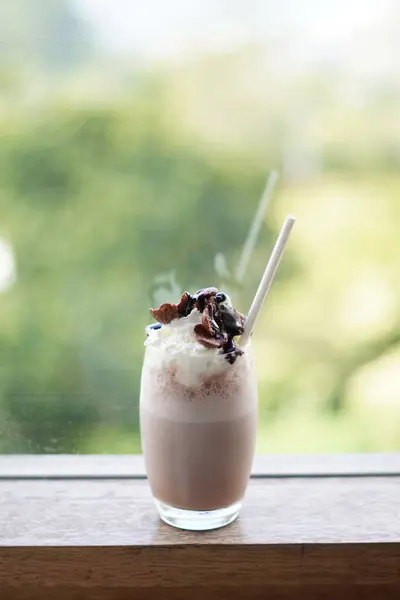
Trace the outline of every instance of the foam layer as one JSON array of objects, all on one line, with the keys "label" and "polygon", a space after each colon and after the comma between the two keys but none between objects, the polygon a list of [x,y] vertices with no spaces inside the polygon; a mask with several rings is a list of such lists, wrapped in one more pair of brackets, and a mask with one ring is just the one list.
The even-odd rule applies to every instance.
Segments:
[{"label": "foam layer", "polygon": [[[225,360],[227,372],[210,375],[210,368],[201,371],[199,364],[195,367],[189,363],[180,364],[177,368],[166,369],[162,368],[154,369],[149,365],[148,360],[154,358],[147,354],[142,375],[140,408],[141,414],[146,413],[158,419],[183,423],[208,423],[235,420],[243,417],[257,408],[257,387],[251,357],[246,355],[239,357],[235,364],[231,365]],[[186,385],[181,381],[186,377]]]}]

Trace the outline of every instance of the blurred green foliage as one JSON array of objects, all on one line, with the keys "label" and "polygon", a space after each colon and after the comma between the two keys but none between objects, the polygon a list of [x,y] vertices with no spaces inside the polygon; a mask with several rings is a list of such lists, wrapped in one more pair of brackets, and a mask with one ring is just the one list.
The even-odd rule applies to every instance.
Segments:
[{"label": "blurred green foliage", "polygon": [[[139,452],[138,403],[144,332],[150,306],[174,297],[182,290],[218,284],[232,294],[238,309],[247,310],[283,217],[290,210],[298,215],[298,224],[254,338],[260,382],[260,451],[375,451],[400,449],[400,330],[399,289],[400,154],[396,136],[399,123],[399,86],[378,82],[373,90],[361,90],[365,103],[356,107],[336,91],[347,82],[340,74],[311,73],[283,84],[272,71],[267,73],[268,86],[261,86],[257,48],[247,48],[234,55],[216,54],[188,64],[132,73],[116,79],[107,69],[101,69],[102,87],[91,89],[85,78],[97,71],[93,64],[80,82],[43,85],[42,95],[19,103],[36,74],[13,70],[11,57],[1,64],[0,209],[0,240],[9,244],[15,256],[16,280],[8,289],[0,289],[0,452]],[[278,167],[283,175],[241,286],[233,275],[270,168]],[[79,29],[66,13],[71,36],[63,46],[67,49]],[[222,254],[227,264],[217,272],[214,259]],[[55,24],[44,10],[42,25]],[[68,50],[63,67],[70,67]]]},{"label": "blurred green foliage", "polygon": [[85,110],[69,106],[54,107],[26,123],[10,123],[1,147],[4,167],[1,183],[2,228],[15,253],[18,274],[15,286],[1,297],[1,404],[3,429],[0,443],[2,451],[63,452],[84,451],[87,437],[105,425],[123,431],[137,431],[137,407],[144,327],[147,323],[153,283],[158,274],[175,269],[179,276],[179,285],[192,290],[215,281],[212,265],[218,250],[235,257],[246,235],[264,175],[256,170],[241,173],[235,157],[209,157],[165,132],[159,120],[155,123],[140,100],[126,109],[114,105],[111,109]]}]

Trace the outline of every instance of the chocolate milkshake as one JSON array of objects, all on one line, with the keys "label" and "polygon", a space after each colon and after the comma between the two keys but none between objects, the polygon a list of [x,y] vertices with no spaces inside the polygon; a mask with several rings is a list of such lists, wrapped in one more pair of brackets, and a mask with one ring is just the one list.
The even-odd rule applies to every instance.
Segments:
[{"label": "chocolate milkshake", "polygon": [[251,347],[239,348],[234,340],[243,332],[244,317],[234,310],[228,297],[214,288],[207,288],[192,296],[186,292],[178,305],[165,304],[151,313],[160,323],[147,328],[146,352],[142,372],[140,410],[142,443],[149,484],[162,519],[173,525],[188,529],[209,529],[226,525],[237,516],[246,488],[250,473],[254,450],[257,421],[257,389]]}]

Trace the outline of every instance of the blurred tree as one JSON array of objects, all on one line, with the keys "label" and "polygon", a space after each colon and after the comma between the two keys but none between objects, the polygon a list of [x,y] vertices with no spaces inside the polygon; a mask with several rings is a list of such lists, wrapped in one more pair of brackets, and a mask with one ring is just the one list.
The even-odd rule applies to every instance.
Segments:
[{"label": "blurred tree", "polygon": [[[7,59],[0,77],[6,92],[12,88],[16,102],[9,101],[2,117],[0,144],[0,235],[15,251],[17,274],[15,286],[0,292],[0,452],[138,451],[138,398],[144,325],[149,321],[148,307],[182,290],[216,283],[227,287],[241,310],[247,309],[280,222],[287,211],[298,214],[299,222],[254,339],[260,363],[261,429],[268,429],[263,450],[377,449],[398,447],[399,429],[393,425],[391,436],[375,437],[377,417],[372,416],[368,435],[365,413],[349,416],[353,400],[348,393],[349,383],[365,364],[374,362],[398,344],[399,245],[397,227],[400,218],[398,165],[398,84],[386,79],[374,88],[361,106],[348,98],[346,73],[316,72],[290,78],[260,62],[257,47],[230,55],[226,53],[186,64],[120,78],[125,82],[103,96],[86,84],[85,104],[81,104],[64,82],[57,101],[43,93],[37,103],[21,102],[32,82]],[[22,28],[23,60],[29,48],[38,63],[44,58],[48,71],[53,59],[67,67],[69,47],[80,30],[70,20],[58,53],[50,56],[58,34],[29,46],[29,19],[39,19],[31,31],[56,31],[59,23],[69,20],[68,3],[58,2],[56,14],[44,0],[36,13],[31,3],[2,5]],[[276,201],[272,204],[241,288],[232,278],[269,168],[289,164]],[[333,436],[330,446],[324,429],[309,425],[322,413]],[[102,63],[100,73],[104,86],[113,81]],[[348,446],[340,446],[340,436],[345,422]],[[353,297],[353,287],[360,278],[362,290]],[[27,7],[20,24],[17,17],[21,5]],[[6,52],[13,51],[5,30]]]},{"label": "blurred tree", "polygon": [[[0,451],[72,452],[84,450],[86,439],[104,422],[112,430],[137,431],[137,409],[144,326],[148,321],[149,294],[155,292],[153,283],[163,273],[176,270],[176,285],[193,290],[215,282],[214,257],[221,250],[232,262],[243,244],[261,191],[265,174],[255,169],[240,170],[241,159],[232,153],[210,155],[184,139],[159,116],[154,121],[151,103],[141,97],[128,107],[80,109],[65,105],[52,108],[32,121],[15,123],[1,142],[0,151],[5,163],[0,182],[1,191],[2,232],[10,240],[17,259],[17,283],[0,297],[2,322],[0,338],[3,376],[0,389],[0,404],[3,416]],[[269,242],[269,229],[265,228],[261,243]]]}]

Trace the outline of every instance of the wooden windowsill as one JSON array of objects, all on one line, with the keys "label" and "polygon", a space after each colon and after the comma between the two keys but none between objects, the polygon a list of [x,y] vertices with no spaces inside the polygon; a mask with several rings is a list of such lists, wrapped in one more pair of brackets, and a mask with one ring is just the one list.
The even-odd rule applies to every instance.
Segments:
[{"label": "wooden windowsill", "polygon": [[[0,479],[133,479],[145,478],[145,469],[142,455],[26,455],[0,455]],[[251,477],[273,478],[356,477],[373,477],[400,476],[400,453],[373,453],[367,454],[294,455],[255,455]]]},{"label": "wooden windowsill", "polygon": [[[192,533],[175,530],[159,521],[152,503],[149,488],[140,471],[127,471],[128,461],[118,475],[118,456],[104,458],[102,473],[100,469],[101,457],[94,457],[90,476],[90,457],[58,457],[65,476],[56,469],[57,457],[39,457],[27,460],[22,468],[23,457],[0,457],[0,598],[11,598],[69,598],[206,598],[264,598],[267,593],[279,598],[336,598],[343,594],[351,598],[400,598],[400,492],[399,455],[389,455],[374,459],[358,465],[365,473],[356,473],[349,456],[346,465],[330,456],[327,462],[328,477],[323,477],[323,458],[313,460],[314,474],[301,471],[298,458],[258,459],[255,477],[251,479],[240,518],[228,527],[208,533]],[[138,466],[142,460],[129,457]]]}]

